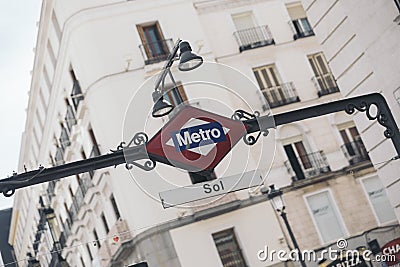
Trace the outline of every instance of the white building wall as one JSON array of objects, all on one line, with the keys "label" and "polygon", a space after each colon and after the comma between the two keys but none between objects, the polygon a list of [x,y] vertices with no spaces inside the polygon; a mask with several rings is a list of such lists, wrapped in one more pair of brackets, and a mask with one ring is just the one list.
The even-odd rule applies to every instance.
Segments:
[{"label": "white building wall", "polygon": [[[327,57],[330,66],[336,77],[342,93],[344,97],[356,96],[374,92],[383,94],[388,103],[395,120],[399,124],[400,106],[394,95],[400,84],[398,62],[400,51],[398,44],[400,39],[399,24],[394,20],[398,19],[399,11],[396,7],[394,1],[310,1],[302,0],[303,4],[318,39]],[[379,176],[386,187],[390,199],[398,218],[400,218],[400,199],[399,190],[400,178],[398,174],[400,162],[390,160],[397,155],[391,142],[383,136],[384,128],[375,121],[367,121],[365,113],[358,113],[354,117],[367,149],[372,160],[378,171]]]},{"label": "white building wall", "polygon": [[[104,0],[80,1],[49,1],[44,2],[39,30],[26,129],[23,139],[19,171],[37,168],[38,164],[50,166],[50,155],[54,156],[66,110],[65,100],[70,97],[73,84],[69,71],[72,66],[82,89],[84,98],[75,114],[77,121],[70,135],[71,146],[67,147],[63,158],[68,162],[82,159],[81,150],[88,156],[93,148],[88,132],[89,126],[93,129],[101,154],[107,153],[122,141],[129,141],[133,134],[143,130],[142,121],[145,117],[129,105],[133,95],[147,79],[162,68],[164,62],[145,66],[139,47],[141,41],[135,25],[151,21],[159,21],[165,38],[189,40],[194,50],[208,61],[222,63],[233,67],[248,77],[248,83],[236,84],[228,77],[216,71],[211,73],[200,69],[195,72],[180,73],[173,67],[174,76],[181,82],[191,81],[199,75],[220,83],[227,83],[238,92],[247,96],[260,111],[263,103],[252,68],[275,63],[283,82],[293,82],[301,101],[273,109],[274,114],[302,107],[339,99],[341,94],[336,93],[318,98],[316,89],[311,81],[313,74],[306,55],[322,51],[315,36],[293,41],[293,34],[288,23],[290,19],[285,6],[286,1],[239,1],[233,4],[228,1],[215,1],[215,7],[207,8],[197,1],[176,0],[168,1],[108,1]],[[164,210],[156,199],[152,199],[136,184],[131,175],[123,166],[96,171],[92,181],[94,185],[84,198],[85,204],[80,210],[71,228],[72,235],[66,241],[67,248],[61,253],[72,266],[81,266],[79,255],[87,266],[106,266],[114,255],[109,255],[105,249],[112,236],[106,233],[99,215],[104,212],[110,229],[117,228],[121,220],[127,223],[127,230],[134,238],[150,227],[171,220],[179,220],[183,212],[175,208]],[[251,266],[265,266],[256,259],[256,252],[267,244],[277,249],[287,248],[273,210],[265,202],[169,231],[181,266],[193,266],[193,252],[187,244],[189,237],[198,240],[197,246],[206,248],[207,252],[196,264],[204,266],[214,266],[218,259],[217,251],[210,238],[212,233],[227,227],[234,226],[244,250],[245,256]],[[284,139],[290,138],[292,132],[300,131],[306,140],[310,152],[324,150],[332,171],[338,171],[349,164],[339,147],[342,143],[337,131],[337,119],[332,115],[273,130],[270,136],[276,136],[276,157],[266,183],[283,187],[293,184],[284,164],[287,158],[283,149]],[[38,195],[47,196],[47,184],[18,191],[16,196],[15,213],[13,220],[17,258],[21,259],[32,249],[30,240],[34,239],[36,227],[33,218],[37,212]],[[276,44],[239,53],[239,48],[233,36],[235,29],[231,14],[252,11],[258,25],[268,25]],[[68,188],[74,193],[79,187],[75,176],[57,181],[51,203],[60,225],[65,225],[69,215],[64,206],[71,207],[74,199]],[[157,179],[158,174],[162,174],[180,185],[188,185],[190,181],[187,174],[158,163],[154,172],[133,171],[133,176],[152,187],[153,193],[169,189],[168,185]],[[199,91],[188,89],[188,98],[206,97],[210,95],[235,108],[241,107],[234,98],[224,95],[216,95],[208,88]],[[152,110],[151,93],[153,89],[148,83],[148,92],[140,92],[142,101],[137,110]],[[233,167],[225,175],[241,172],[240,157],[229,156],[224,163],[232,159]],[[163,120],[153,120],[145,129],[150,138],[162,125]],[[113,213],[109,199],[112,192],[115,198],[122,218],[119,222]],[[44,128],[37,130],[41,137],[37,143],[33,135],[32,127],[38,127],[38,115],[43,116]],[[52,46],[57,60],[55,66],[48,52],[48,41]],[[102,248],[94,246],[93,228],[98,233]],[[241,143],[234,149],[238,156],[249,148]],[[248,199],[248,191],[235,194],[236,199]],[[261,151],[260,146],[255,146],[251,156],[256,159]],[[41,252],[48,251],[52,244],[40,245]],[[51,83],[46,82],[43,73],[45,65]],[[86,248],[88,243],[93,258],[92,262]],[[185,215],[191,215],[196,211],[188,209]],[[250,92],[245,92],[248,84],[252,84]],[[132,251],[129,259],[136,259]],[[223,172],[217,168],[217,175]],[[25,205],[24,199],[30,199]]]}]

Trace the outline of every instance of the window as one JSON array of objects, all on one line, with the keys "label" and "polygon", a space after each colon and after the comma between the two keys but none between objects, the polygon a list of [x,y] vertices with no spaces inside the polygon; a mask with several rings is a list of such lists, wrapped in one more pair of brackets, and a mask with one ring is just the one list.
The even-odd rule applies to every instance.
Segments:
[{"label": "window", "polygon": [[55,159],[55,165],[57,166],[63,164],[64,164],[64,152],[62,148],[58,146],[57,146],[56,150]]},{"label": "window", "polygon": [[324,191],[306,197],[306,201],[314,223],[320,236],[323,243],[326,243],[343,237],[347,234],[341,218],[338,212],[335,204],[333,200],[329,191]]},{"label": "window", "polygon": [[77,110],[80,102],[81,101],[84,99],[84,96],[82,92],[80,84],[78,80],[72,67],[71,65],[69,73],[70,71],[71,78],[73,82],[73,86],[71,94],[71,97],[75,110]]},{"label": "window", "polygon": [[110,199],[115,215],[117,220],[120,219],[121,216],[119,210],[115,199],[113,195],[112,196],[111,194]]},{"label": "window", "polygon": [[75,124],[76,125],[77,122],[75,116],[73,108],[69,103],[67,99],[65,99],[66,104],[67,108],[66,114],[65,117],[65,122],[69,132],[70,134],[72,130],[72,128]]},{"label": "window", "polygon": [[59,139],[61,147],[64,151],[71,144],[68,131],[67,130],[64,126],[64,125],[61,124],[61,134]]},{"label": "window", "polygon": [[314,73],[313,81],[318,91],[318,96],[322,97],[321,96],[336,92],[340,91],[339,90],[334,77],[332,73],[322,52],[307,56],[309,61],[309,62]]},{"label": "window", "polygon": [[85,267],[85,264],[82,257],[80,257],[81,265],[83,267]]},{"label": "window", "polygon": [[109,231],[109,227],[106,219],[104,213],[101,214],[101,219],[105,230],[107,234]]},{"label": "window", "polygon": [[145,64],[150,64],[165,60],[168,56],[170,48],[169,40],[165,40],[160,26],[158,22],[151,22],[145,24],[137,25],[137,28],[142,44],[140,47],[145,57]]},{"label": "window", "polygon": [[396,217],[393,209],[387,197],[385,189],[378,177],[375,176],[367,178],[361,180],[363,186],[368,199],[372,207],[377,219],[380,224],[396,220]]},{"label": "window", "polygon": [[97,248],[101,248],[101,246],[98,235],[95,229],[93,231],[93,235],[95,240],[94,241],[94,245],[97,246],[99,247]]},{"label": "window", "polygon": [[212,236],[222,263],[224,267],[243,267],[247,266],[241,250],[234,232],[233,228],[216,233],[212,234]]},{"label": "window", "polygon": [[293,5],[287,5],[287,8],[291,21],[290,23],[294,32],[294,35],[293,37],[296,41],[296,39],[314,35],[314,33],[310,25],[306,16],[306,14],[301,4],[297,4]]},{"label": "window", "polygon": [[244,13],[234,14],[232,15],[232,19],[234,23],[236,30],[239,31],[248,29],[256,27],[255,26],[255,24],[253,14],[252,12],[246,12]]},{"label": "window", "polygon": [[295,89],[293,83],[282,83],[279,75],[274,64],[269,65],[253,69],[254,74],[259,85],[261,91],[268,102],[271,108],[280,106],[285,105],[291,103],[300,101]]},{"label": "window", "polygon": [[95,157],[100,155],[99,145],[98,144],[94,133],[91,127],[88,132],[89,132],[89,135],[93,146],[92,149],[90,156],[89,156],[90,158]]},{"label": "window", "polygon": [[245,50],[256,48],[272,44],[275,43],[270,32],[268,26],[264,25],[265,26],[257,26],[254,19],[252,12],[243,12],[245,13],[233,14],[232,19],[236,29],[234,35],[239,46],[239,51],[241,52]]},{"label": "window", "polygon": [[181,83],[179,82],[177,82],[177,87],[173,87],[173,85],[167,86],[165,86],[166,93],[163,95],[164,99],[170,103],[175,107],[184,102],[187,101],[187,97],[184,89]]},{"label": "window", "polygon": [[339,132],[344,143],[342,147],[342,149],[344,153],[350,164],[354,164],[360,162],[360,161],[369,160],[368,152],[367,152],[359,134],[355,126],[350,126],[352,127],[347,127],[340,129],[339,127]]}]

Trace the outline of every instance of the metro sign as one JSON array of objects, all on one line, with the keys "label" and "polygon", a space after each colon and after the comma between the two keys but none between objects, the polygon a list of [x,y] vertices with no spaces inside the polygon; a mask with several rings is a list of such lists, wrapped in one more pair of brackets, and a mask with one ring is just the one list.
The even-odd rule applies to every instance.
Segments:
[{"label": "metro sign", "polygon": [[150,157],[154,158],[158,161],[181,168],[186,170],[193,171],[213,170],[219,163],[229,152],[233,147],[247,132],[245,126],[241,122],[190,106],[183,106],[179,111],[146,145],[146,150]]}]

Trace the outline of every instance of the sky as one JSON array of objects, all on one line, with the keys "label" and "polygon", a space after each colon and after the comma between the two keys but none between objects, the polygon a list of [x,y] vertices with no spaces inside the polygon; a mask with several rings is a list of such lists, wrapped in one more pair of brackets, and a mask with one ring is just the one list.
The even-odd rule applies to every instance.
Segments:
[{"label": "sky", "polygon": [[[36,44],[37,29],[37,24],[40,14],[41,0],[0,0],[0,123],[1,127],[0,136],[0,179],[5,178],[17,169],[21,141],[21,137],[25,127],[26,111],[28,100],[28,92],[30,87],[31,77],[30,73],[33,67],[34,54],[33,50]],[[0,194],[0,209],[6,208],[12,206],[12,198],[7,198]]]}]

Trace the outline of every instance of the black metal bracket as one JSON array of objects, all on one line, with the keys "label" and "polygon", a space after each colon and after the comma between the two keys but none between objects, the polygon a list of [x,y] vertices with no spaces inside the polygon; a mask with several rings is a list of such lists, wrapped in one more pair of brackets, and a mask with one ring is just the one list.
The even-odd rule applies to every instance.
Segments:
[{"label": "black metal bracket", "polygon": [[[341,100],[274,115],[268,115],[262,116],[257,112],[252,114],[242,110],[238,110],[233,114],[232,118],[241,121],[247,129],[247,133],[243,138],[244,142],[249,145],[255,144],[259,139],[261,135],[268,136],[268,130],[278,126],[306,119],[325,115],[341,111],[344,111],[349,114],[354,114],[356,110],[360,112],[365,112],[369,120],[377,120],[379,124],[385,127],[384,136],[391,139],[397,153],[397,159],[400,158],[400,132],[387,103],[383,96],[377,93],[372,94],[366,95]],[[126,169],[131,169],[135,166],[147,171],[154,169],[158,160],[148,155],[146,149],[148,138],[145,133],[137,133],[127,145],[123,142],[114,150],[109,154],[56,166],[51,168],[38,167],[39,169],[19,174],[15,173],[10,177],[0,180],[0,191],[5,196],[9,196],[13,195],[16,189],[22,188],[59,179],[65,177],[112,166],[116,166],[125,163]],[[139,164],[137,160],[145,160],[144,164]],[[375,113],[371,108],[375,106]],[[259,133],[255,136],[249,134]]]},{"label": "black metal bracket", "polygon": [[[269,132],[270,131],[266,128],[260,127],[260,131],[259,129],[258,134],[254,135],[253,133],[247,133],[247,134],[243,136],[243,141],[248,145],[252,145],[256,144],[262,133],[264,137],[265,136],[268,136]],[[252,114],[243,110],[236,110],[232,116],[231,117],[232,119],[242,121],[246,121],[252,119],[256,119],[260,117],[260,112],[256,111]]]}]

